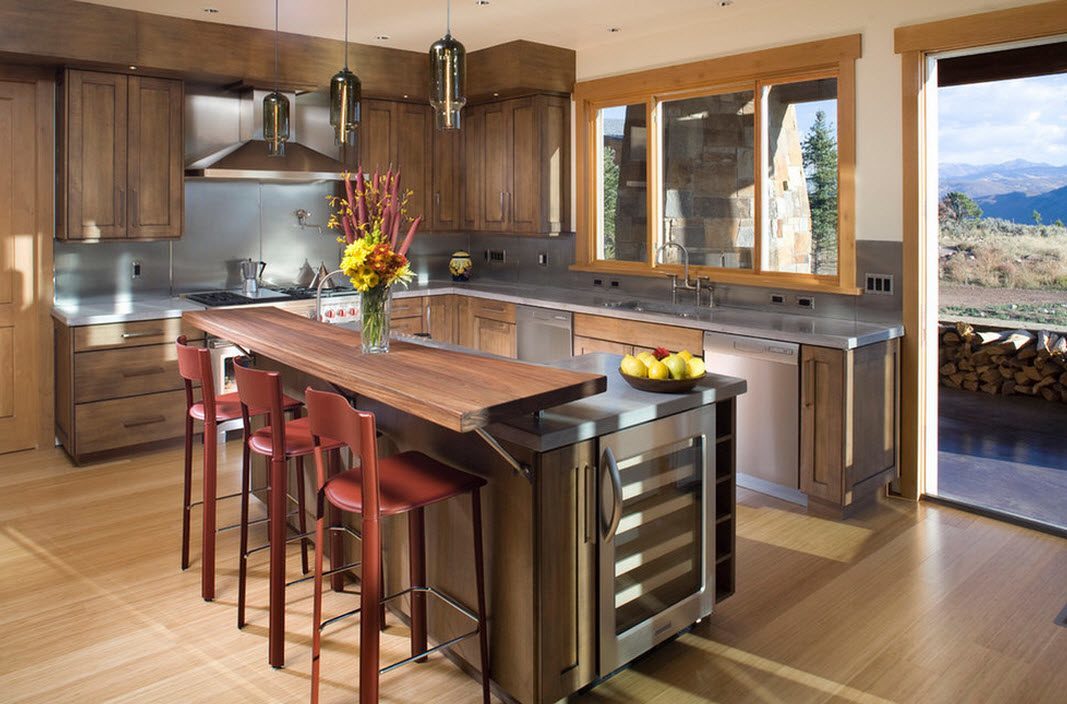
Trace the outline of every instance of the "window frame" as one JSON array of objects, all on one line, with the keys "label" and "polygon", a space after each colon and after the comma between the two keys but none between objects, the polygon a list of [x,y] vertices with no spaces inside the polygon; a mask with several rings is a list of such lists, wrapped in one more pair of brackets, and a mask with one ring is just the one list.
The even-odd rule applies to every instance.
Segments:
[{"label": "window frame", "polygon": [[[859,34],[581,82],[574,87],[577,185],[576,258],[572,270],[650,276],[682,273],[681,265],[656,262],[655,249],[662,236],[662,162],[660,116],[662,102],[752,89],[756,101],[754,123],[754,219],[753,268],[745,269],[692,265],[693,276],[706,276],[714,282],[832,292],[857,295],[855,261],[855,61],[862,54]],[[838,207],[838,263],[836,276],[762,270],[764,226],[763,204],[765,184],[763,117],[763,91],[769,86],[836,77],[837,83]],[[641,262],[598,259],[600,199],[598,173],[602,150],[597,129],[599,111],[603,108],[645,103],[647,127],[646,194],[647,201],[646,260]]]}]

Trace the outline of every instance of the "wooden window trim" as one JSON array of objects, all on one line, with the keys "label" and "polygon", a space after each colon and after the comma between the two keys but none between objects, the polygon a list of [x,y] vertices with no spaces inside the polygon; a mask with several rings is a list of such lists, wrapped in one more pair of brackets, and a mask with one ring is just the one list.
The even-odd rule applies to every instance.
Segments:
[{"label": "wooden window trim", "polygon": [[[755,188],[754,219],[758,226],[753,251],[754,268],[749,270],[693,265],[690,271],[717,282],[859,295],[855,280],[855,60],[861,56],[861,36],[857,34],[580,82],[575,87],[577,208],[574,270],[614,274],[659,276],[682,271],[679,265],[654,263],[660,208],[658,182],[659,149],[658,128],[652,117],[661,101],[749,89],[756,91],[754,168],[762,169],[761,139],[761,92],[764,86],[830,77],[838,79],[837,139],[838,143],[838,273],[834,276],[761,271],[762,188]],[[597,259],[597,165],[596,120],[600,108],[643,103],[647,106],[649,152],[646,167],[647,229],[647,259],[643,263]]]},{"label": "wooden window trim", "polygon": [[926,54],[995,45],[1067,34],[1067,0],[1055,1],[900,27],[895,30],[895,52],[900,54],[902,67],[903,259],[902,303],[905,334],[901,348],[901,375],[900,495],[916,500],[924,494],[926,461],[936,451],[926,429],[933,420],[926,400],[936,382],[936,364],[932,372],[928,362],[936,334],[931,335],[927,312],[930,308],[929,292],[926,282],[930,280],[932,263],[924,256],[930,237],[923,216],[926,208],[925,153],[926,98],[923,79]]}]

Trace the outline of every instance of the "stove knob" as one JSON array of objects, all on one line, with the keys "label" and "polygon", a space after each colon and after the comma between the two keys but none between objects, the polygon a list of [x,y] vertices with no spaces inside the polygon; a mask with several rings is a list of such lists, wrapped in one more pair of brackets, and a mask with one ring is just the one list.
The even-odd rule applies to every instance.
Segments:
[{"label": "stove knob", "polygon": [[351,306],[348,310],[348,314],[351,316],[356,316],[357,312],[356,308],[352,307]]},{"label": "stove knob", "polygon": [[332,309],[327,309],[324,313],[324,317],[328,319],[332,318],[334,313]]},{"label": "stove knob", "polygon": [[345,311],[342,307],[337,310],[337,316],[340,317],[345,317]]}]

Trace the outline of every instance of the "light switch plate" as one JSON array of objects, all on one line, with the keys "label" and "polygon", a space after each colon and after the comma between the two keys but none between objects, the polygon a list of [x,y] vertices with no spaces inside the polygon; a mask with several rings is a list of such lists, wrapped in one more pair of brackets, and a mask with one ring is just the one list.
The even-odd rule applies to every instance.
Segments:
[{"label": "light switch plate", "polygon": [[892,295],[894,286],[894,278],[892,274],[865,273],[865,293],[885,295]]}]

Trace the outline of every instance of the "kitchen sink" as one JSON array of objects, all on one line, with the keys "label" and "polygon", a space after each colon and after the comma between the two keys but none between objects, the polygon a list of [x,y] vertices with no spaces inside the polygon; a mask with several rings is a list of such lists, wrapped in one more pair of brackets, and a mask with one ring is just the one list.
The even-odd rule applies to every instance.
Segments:
[{"label": "kitchen sink", "polygon": [[699,313],[666,304],[633,300],[627,301],[610,301],[601,303],[602,307],[617,310],[626,310],[636,312],[652,313],[670,315],[685,318],[700,318]]}]

